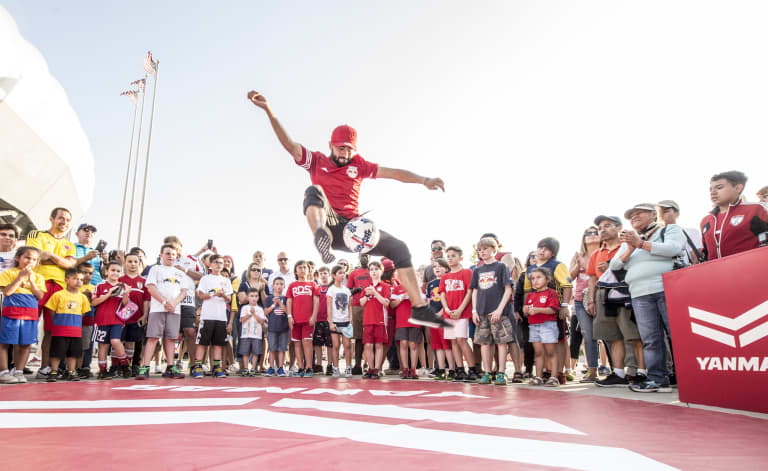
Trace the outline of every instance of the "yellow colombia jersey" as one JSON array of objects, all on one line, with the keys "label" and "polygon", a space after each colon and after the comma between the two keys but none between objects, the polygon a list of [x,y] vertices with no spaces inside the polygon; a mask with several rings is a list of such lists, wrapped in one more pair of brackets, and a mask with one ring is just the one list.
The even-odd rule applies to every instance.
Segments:
[{"label": "yellow colombia jersey", "polygon": [[90,311],[90,304],[85,295],[80,292],[76,293],[70,293],[66,288],[53,294],[44,307],[54,311],[52,336],[75,337],[81,337],[82,315]]},{"label": "yellow colombia jersey", "polygon": [[240,284],[240,278],[235,278],[232,282],[233,294],[231,304],[231,311],[233,312],[237,312],[238,308],[237,299],[237,295]]},{"label": "yellow colombia jersey", "polygon": [[[76,257],[76,251],[74,243],[63,237],[58,239],[47,231],[33,231],[28,234],[25,245],[37,248],[42,251],[50,252],[60,257]],[[52,279],[63,288],[65,287],[65,270],[53,264],[39,264],[38,273],[43,276],[46,280]]]},{"label": "yellow colombia jersey", "polygon": [[[555,288],[561,298],[561,302],[565,302],[567,301],[562,299],[563,291],[562,293],[563,288],[572,288],[573,286],[569,271],[565,264],[554,259],[554,258],[541,265],[542,268],[547,268],[552,272],[554,280]],[[527,293],[531,291],[532,287],[529,278],[526,273],[524,285],[524,292]],[[534,263],[527,271],[529,274],[531,269],[537,267]]]}]

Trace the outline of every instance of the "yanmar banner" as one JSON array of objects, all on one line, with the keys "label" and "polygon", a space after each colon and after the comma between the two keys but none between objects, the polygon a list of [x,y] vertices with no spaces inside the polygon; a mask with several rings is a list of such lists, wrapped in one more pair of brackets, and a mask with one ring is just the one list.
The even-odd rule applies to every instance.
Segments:
[{"label": "yanmar banner", "polygon": [[664,274],[664,280],[680,400],[686,402],[758,412],[768,413],[768,308],[768,246],[710,262]]}]

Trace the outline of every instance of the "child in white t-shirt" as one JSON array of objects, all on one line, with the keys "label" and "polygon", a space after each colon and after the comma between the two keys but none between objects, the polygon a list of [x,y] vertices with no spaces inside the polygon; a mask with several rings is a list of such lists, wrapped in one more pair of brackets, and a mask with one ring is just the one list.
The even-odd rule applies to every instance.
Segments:
[{"label": "child in white t-shirt", "polygon": [[342,265],[333,266],[331,273],[333,278],[333,283],[328,289],[326,294],[327,312],[330,313],[329,318],[333,349],[332,352],[332,373],[333,377],[339,377],[339,355],[340,343],[343,342],[346,367],[344,377],[352,377],[352,367],[351,356],[352,352],[351,343],[352,334],[350,321],[349,302],[352,296],[350,289],[343,284],[346,277],[346,270]]},{"label": "child in white t-shirt", "polygon": [[242,327],[239,342],[238,353],[242,357],[241,366],[241,376],[255,376],[258,374],[257,369],[258,359],[263,351],[262,337],[263,339],[263,326],[266,320],[263,309],[258,305],[259,295],[259,290],[254,288],[250,288],[247,293],[248,305],[240,307],[240,319]]},{"label": "child in white t-shirt", "polygon": [[197,289],[198,297],[202,300],[202,304],[196,342],[197,344],[195,366],[192,373],[193,378],[203,378],[202,360],[207,346],[211,346],[211,353],[214,365],[213,376],[219,378],[226,376],[221,364],[222,348],[227,342],[227,337],[231,332],[232,324],[227,321],[227,306],[231,300],[233,292],[231,281],[227,278],[221,275],[224,263],[221,256],[214,254],[209,258],[211,273],[200,279]]}]

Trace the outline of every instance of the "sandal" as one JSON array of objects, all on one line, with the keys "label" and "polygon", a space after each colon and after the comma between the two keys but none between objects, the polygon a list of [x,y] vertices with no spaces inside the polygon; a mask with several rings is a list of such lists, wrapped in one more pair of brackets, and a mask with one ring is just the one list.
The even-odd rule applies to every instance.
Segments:
[{"label": "sandal", "polygon": [[544,382],[542,378],[538,376],[534,376],[536,377],[532,377],[528,382],[528,384],[534,386],[538,386],[544,384]]},{"label": "sandal", "polygon": [[559,387],[560,385],[560,381],[555,377],[550,377],[544,384],[545,386],[554,387]]}]

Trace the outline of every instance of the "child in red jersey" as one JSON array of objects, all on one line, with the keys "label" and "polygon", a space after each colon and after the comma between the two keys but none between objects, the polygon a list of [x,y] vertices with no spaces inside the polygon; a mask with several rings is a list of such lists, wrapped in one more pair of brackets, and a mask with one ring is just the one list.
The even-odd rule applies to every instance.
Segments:
[{"label": "child in red jersey", "polygon": [[317,307],[317,313],[313,336],[314,356],[317,363],[313,365],[313,371],[319,373],[323,373],[322,364],[322,350],[325,346],[326,352],[326,357],[329,359],[327,367],[325,372],[327,376],[332,376],[333,372],[331,359],[333,346],[329,321],[329,312],[327,309],[326,294],[331,284],[330,269],[324,265],[317,270],[319,278],[315,289],[314,296]]},{"label": "child in red jersey", "polygon": [[95,339],[99,346],[98,353],[99,379],[109,380],[113,378],[113,373],[107,370],[106,363],[107,352],[110,345],[113,351],[113,359],[115,355],[124,378],[130,376],[130,371],[121,338],[124,324],[116,315],[117,310],[129,302],[130,290],[118,280],[123,275],[122,265],[117,261],[110,261],[106,267],[107,275],[106,280],[97,286],[95,296],[91,303],[97,307],[96,316],[96,330]]},{"label": "child in red jersey", "polygon": [[308,271],[308,266],[305,261],[301,260],[295,264],[294,270],[298,281],[291,283],[287,290],[287,306],[288,318],[291,329],[291,338],[294,344],[295,354],[298,368],[297,376],[304,377],[312,377],[313,332],[318,310],[318,301],[314,296],[316,285],[310,278]]},{"label": "child in red jersey", "polygon": [[[419,358],[419,349],[423,349],[423,340],[422,326],[409,323],[410,312],[412,305],[408,295],[404,287],[397,283],[392,290],[390,308],[395,310],[396,328],[394,339],[398,342],[401,364],[401,379],[418,379],[417,369],[417,365]],[[408,360],[410,351],[410,364]]]},{"label": "child in red jersey", "polygon": [[48,382],[56,382],[58,378],[58,370],[61,358],[66,358],[67,379],[74,381],[80,381],[79,376],[75,369],[77,360],[82,354],[82,316],[91,309],[88,299],[81,291],[83,284],[83,274],[79,272],[77,268],[70,268],[65,273],[66,288],[55,293],[51,296],[45,306],[53,312],[53,319],[51,353],[51,366],[52,370],[47,379]]},{"label": "child in red jersey", "polygon": [[379,371],[383,363],[384,355],[384,344],[388,341],[385,324],[385,312],[390,302],[390,287],[381,281],[383,266],[379,261],[372,261],[368,267],[372,285],[364,289],[364,296],[360,298],[360,303],[363,308],[363,341],[368,369],[362,377],[368,379],[379,379]]},{"label": "child in red jersey", "polygon": [[558,342],[557,316],[560,308],[559,296],[556,290],[549,288],[548,284],[552,279],[552,273],[547,268],[535,268],[528,274],[533,290],[526,297],[522,312],[528,319],[530,330],[529,338],[534,347],[536,376],[530,380],[529,384],[536,385],[544,384],[555,387],[560,384],[556,377],[551,377],[544,383],[540,375],[544,367],[545,359],[549,371],[556,371],[557,363],[557,357],[555,348]]},{"label": "child in red jersey", "polygon": [[[130,254],[125,256],[125,274],[119,278],[119,281],[124,284],[129,291],[129,299],[138,306],[138,311],[130,318],[125,321],[125,327],[123,333],[123,339],[126,357],[131,368],[131,376],[135,376],[138,366],[133,366],[134,350],[136,342],[141,342],[143,339],[143,332],[141,326],[145,324],[148,314],[150,301],[151,297],[146,287],[146,279],[140,276],[141,264],[140,257],[136,254]],[[113,361],[115,360],[113,350]]]},{"label": "child in red jersey", "polygon": [[[430,345],[435,354],[435,380],[451,380],[455,379],[455,365],[450,342],[444,338],[443,328],[430,328]],[[429,306],[433,313],[443,316],[443,306],[439,289],[442,278],[450,268],[447,261],[443,258],[437,258],[432,264],[434,273],[436,278],[427,284],[427,297],[429,301]]]},{"label": "child in red jersey", "polygon": [[[461,263],[463,252],[459,247],[451,246],[446,249],[446,259],[451,271],[442,276],[439,285],[439,291],[443,308],[444,316],[451,326],[443,328],[444,339],[450,341],[454,360],[456,365],[454,379],[459,381],[463,380],[474,381],[478,380],[475,364],[474,356],[468,342],[469,332],[469,321],[472,315],[471,296],[470,286],[472,275],[472,270],[462,268]],[[464,370],[462,354],[468,365],[468,373]]]}]

